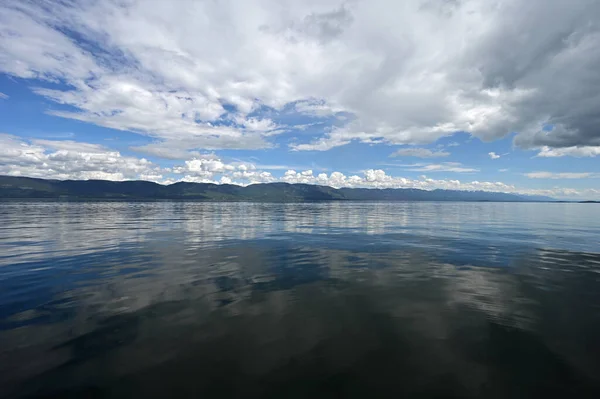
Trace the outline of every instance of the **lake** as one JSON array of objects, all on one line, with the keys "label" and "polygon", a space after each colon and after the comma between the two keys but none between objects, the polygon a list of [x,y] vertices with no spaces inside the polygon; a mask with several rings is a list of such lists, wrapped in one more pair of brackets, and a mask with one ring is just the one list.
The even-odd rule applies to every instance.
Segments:
[{"label": "lake", "polygon": [[90,398],[173,397],[231,398],[235,397],[288,398],[463,397],[467,398],[600,397],[600,205],[559,203],[452,203],[448,202],[346,203],[338,202],[291,204],[170,202],[0,202],[0,397],[81,397]]}]

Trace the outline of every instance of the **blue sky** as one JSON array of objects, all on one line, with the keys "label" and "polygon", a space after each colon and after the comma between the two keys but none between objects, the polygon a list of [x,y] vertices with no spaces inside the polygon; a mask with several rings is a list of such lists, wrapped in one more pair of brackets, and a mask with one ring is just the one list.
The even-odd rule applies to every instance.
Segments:
[{"label": "blue sky", "polygon": [[57,1],[41,2],[4,0],[0,5],[0,174],[63,179],[144,179],[164,183],[187,181],[246,184],[279,181],[358,187],[414,187],[517,192],[573,199],[600,199],[600,97],[600,75],[596,70],[600,60],[600,4],[514,0],[480,1],[286,1],[264,0],[237,2],[180,1],[176,2]]}]

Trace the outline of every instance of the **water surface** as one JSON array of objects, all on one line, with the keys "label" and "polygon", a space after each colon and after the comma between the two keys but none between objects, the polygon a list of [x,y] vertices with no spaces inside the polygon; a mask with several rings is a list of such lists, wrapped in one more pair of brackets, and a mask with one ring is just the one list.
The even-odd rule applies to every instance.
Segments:
[{"label": "water surface", "polygon": [[418,397],[514,398],[521,397],[600,397],[600,206],[593,204],[481,203],[344,203],[278,204],[168,202],[142,203],[104,202],[7,202],[0,205],[0,397],[191,397],[214,398],[245,397]]}]

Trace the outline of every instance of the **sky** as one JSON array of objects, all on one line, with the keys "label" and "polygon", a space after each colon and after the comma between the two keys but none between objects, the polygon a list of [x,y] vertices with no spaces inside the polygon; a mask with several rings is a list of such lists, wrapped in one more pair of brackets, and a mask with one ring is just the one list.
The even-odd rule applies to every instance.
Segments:
[{"label": "sky", "polygon": [[277,181],[347,187],[483,190],[547,195],[562,199],[600,199],[600,2],[595,0],[205,0],[186,1],[128,0],[0,0],[0,174],[59,179],[149,180],[164,184],[181,181],[247,184]]}]

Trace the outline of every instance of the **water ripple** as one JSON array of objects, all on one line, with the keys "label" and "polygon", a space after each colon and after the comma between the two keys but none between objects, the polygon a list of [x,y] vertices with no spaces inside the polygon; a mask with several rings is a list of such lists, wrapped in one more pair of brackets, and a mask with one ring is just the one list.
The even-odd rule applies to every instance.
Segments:
[{"label": "water ripple", "polygon": [[[425,203],[313,203],[309,204],[56,202],[0,203],[0,394],[103,395],[107,397],[147,396],[192,391],[210,396],[231,397],[252,391],[258,396],[280,396],[293,391],[315,396],[335,387],[353,387],[364,396],[434,394],[436,389],[463,397],[537,396],[548,392],[584,396],[596,390],[600,373],[600,289],[600,207],[581,204]],[[229,391],[217,383],[227,374]],[[307,377],[318,389],[303,383]]]}]

